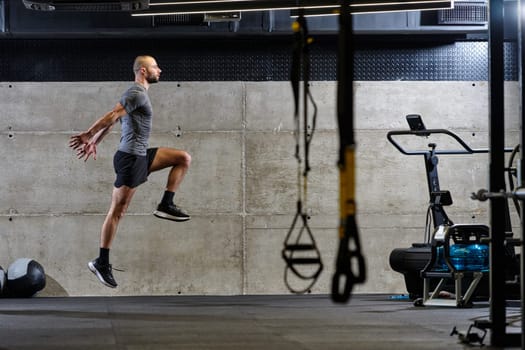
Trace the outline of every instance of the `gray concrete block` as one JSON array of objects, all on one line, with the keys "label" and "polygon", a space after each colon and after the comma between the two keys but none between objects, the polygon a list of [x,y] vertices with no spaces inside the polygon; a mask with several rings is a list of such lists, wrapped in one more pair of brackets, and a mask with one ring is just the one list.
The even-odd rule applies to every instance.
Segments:
[{"label": "gray concrete block", "polygon": [[[11,137],[4,135],[0,139],[0,144],[5,151],[5,161],[12,166],[0,168],[0,177],[5,185],[4,195],[0,207],[0,212],[7,214],[13,212],[22,214],[85,213],[105,213],[109,206],[114,179],[114,173],[112,159],[118,144],[118,134],[112,133],[99,145],[97,161],[90,159],[86,162],[76,159],[74,151],[68,148],[68,139],[70,134],[54,133],[46,134],[23,133],[13,132]],[[177,195],[183,206],[196,214],[205,212],[238,213],[241,209],[241,136],[237,133],[188,133],[180,137],[169,134],[152,134],[151,147],[161,146],[185,149],[193,156],[193,162],[190,170]],[[158,203],[166,185],[168,169],[150,175],[149,181],[141,186],[133,199],[129,212],[150,213]]]},{"label": "gray concrete block", "polygon": [[[12,137],[3,136],[0,141],[5,151],[5,162],[11,165],[0,170],[0,176],[5,186],[0,212],[7,214],[11,212],[29,214],[39,213],[51,214],[69,212],[78,212],[84,209],[87,213],[100,211],[100,195],[102,191],[109,194],[110,188],[106,185],[112,183],[113,172],[102,159],[87,163],[76,159],[75,155],[68,147],[68,135],[57,133],[53,133],[41,135],[29,133],[19,133],[15,132]],[[106,203],[107,195],[103,197]]]},{"label": "gray concrete block", "polygon": [[[276,294],[289,293],[285,284],[284,275],[286,264],[281,255],[283,244],[294,216],[287,216],[288,226],[283,228],[277,227],[272,227],[271,223],[275,218],[271,216],[267,216],[268,227],[264,229],[255,229],[247,228],[246,233],[246,294]],[[314,216],[311,229],[320,250],[324,268],[318,280],[311,289],[311,293],[329,293],[335,253],[337,232],[334,228],[314,228]],[[302,280],[289,273],[288,280],[291,286],[299,291],[307,287],[313,280]],[[299,268],[307,276],[315,272],[317,265]],[[299,223],[297,230],[302,227]]]},{"label": "gray concrete block", "polygon": [[17,82],[0,83],[0,89],[2,93],[1,102],[3,110],[0,120],[3,125],[2,130],[7,130],[8,126],[14,131],[30,131],[43,132],[73,130],[83,130],[90,126],[92,122],[114,107],[129,84],[129,82],[95,83],[49,82],[36,83]]},{"label": "gray concrete block", "polygon": [[[412,213],[416,211],[426,211],[429,197],[424,159],[422,155],[404,155],[388,142],[386,136],[387,131],[361,131],[357,133],[356,160],[357,175],[356,182],[356,190],[359,210],[367,213],[380,211],[386,213]],[[488,181],[487,154],[474,154],[472,155],[439,155],[438,171],[441,190],[450,190],[454,203],[450,210],[462,212],[476,211],[483,207],[481,203],[470,199],[470,194],[481,188],[486,188]],[[448,143],[449,139],[420,138],[410,137],[399,141],[405,148],[413,150],[429,150],[428,144],[432,141],[436,143],[439,150],[461,149],[457,143]],[[487,147],[484,133],[478,133],[474,136],[470,133],[458,133],[466,142],[476,148]]]},{"label": "gray concrete block", "polygon": [[[294,100],[291,84],[288,82],[267,82],[263,84],[252,82],[245,83],[246,89],[246,125],[248,130],[253,131],[289,131],[294,130]],[[336,86],[335,82],[310,82],[310,91],[318,109],[317,126],[318,130],[333,130],[336,125],[336,111],[335,107],[336,97]],[[302,122],[303,104],[301,99],[299,114]],[[309,102],[309,116],[313,115],[313,105]]]},{"label": "gray concrete block", "polygon": [[[293,134],[288,132],[282,132],[277,134],[270,132],[259,132],[257,133],[249,133],[246,138],[246,180],[247,212],[251,214],[287,214],[294,213],[299,190],[297,185],[298,175],[298,168],[297,161],[294,157],[295,151],[295,142]],[[307,200],[308,208],[315,212],[330,213],[337,209],[336,195],[338,188],[335,147],[336,140],[334,132],[317,132],[311,146],[310,162],[312,169],[308,179],[308,195]],[[301,170],[304,166],[304,155],[300,154],[302,161]]]},{"label": "gray concrete block", "polygon": [[159,131],[177,130],[180,125],[181,131],[237,131],[242,129],[242,121],[244,106],[244,87],[242,82],[162,82],[150,87],[149,93],[155,113],[154,130]]},{"label": "gray concrete block", "polygon": [[241,218],[237,216],[220,216],[194,217],[189,222],[177,223],[156,218],[151,215],[127,215],[121,223],[110,258],[114,267],[124,269],[125,272],[113,271],[119,285],[118,289],[110,289],[102,285],[87,268],[87,262],[98,255],[99,233],[104,217],[100,215],[73,215],[69,216],[35,216],[5,217],[0,220],[0,264],[6,267],[17,258],[24,257],[33,258],[42,264],[48,276],[69,296],[105,295],[220,294],[242,294],[242,231]]},{"label": "gray concrete block", "polygon": [[[375,214],[367,214],[361,221],[358,217],[359,233],[360,239],[367,269],[367,278],[364,284],[356,284],[354,291],[359,292],[373,293],[379,290],[388,293],[402,293],[405,289],[403,276],[390,268],[389,259],[391,251],[395,248],[410,247],[413,242],[421,242],[423,238],[423,230],[419,228],[396,227],[397,220],[387,215]],[[246,293],[251,294],[276,294],[288,292],[284,280],[285,262],[281,256],[281,252],[287,234],[291,228],[293,216],[266,216],[264,217],[251,217],[247,220],[246,255]],[[330,294],[332,279],[335,272],[335,263],[339,244],[338,235],[338,222],[336,216],[318,215],[313,215],[308,224],[320,250],[324,268],[318,280],[311,289],[312,293]],[[291,286],[299,290],[308,286],[312,280],[301,280],[289,272],[288,279]],[[316,266],[312,265],[300,270],[307,276],[315,271]],[[296,235],[303,226],[300,221],[295,227],[291,234]],[[412,216],[403,218],[409,222],[413,222],[417,217]],[[303,244],[310,241],[303,232]]]},{"label": "gray concrete block", "polygon": [[[90,83],[56,82],[34,83],[1,83],[3,113],[0,119],[4,130],[27,131],[44,131],[85,130],[96,120],[114,107],[124,92],[133,83],[129,82],[96,82]],[[239,82],[219,82],[215,83],[199,82],[161,82],[150,87],[149,94],[153,104],[154,116],[154,131],[164,131],[193,130],[240,130],[242,126],[241,120],[243,108],[243,85]]]},{"label": "gray concrete block", "polygon": [[[241,134],[236,132],[188,132],[179,137],[167,134],[152,134],[151,147],[161,146],[170,147],[186,150],[192,157],[192,164],[176,196],[176,200],[183,208],[187,208],[191,213],[201,215],[220,213],[237,214],[241,212],[242,208],[243,189],[242,184],[242,168],[243,164],[242,153],[243,148]],[[156,206],[165,188],[168,174],[168,169],[151,174],[148,182],[137,194],[139,200],[131,204],[130,209],[140,212],[149,211],[152,205]]]},{"label": "gray concrete block", "polygon": [[[388,130],[406,127],[405,114],[421,114],[428,128],[448,128],[458,130],[469,130],[482,131],[488,129],[488,87],[487,82],[426,82],[407,81],[391,83],[377,82],[355,82],[355,125],[357,129],[383,129]],[[516,82],[507,82],[505,86],[505,109],[507,124],[510,129],[516,129],[518,125],[517,95],[519,90]]]}]

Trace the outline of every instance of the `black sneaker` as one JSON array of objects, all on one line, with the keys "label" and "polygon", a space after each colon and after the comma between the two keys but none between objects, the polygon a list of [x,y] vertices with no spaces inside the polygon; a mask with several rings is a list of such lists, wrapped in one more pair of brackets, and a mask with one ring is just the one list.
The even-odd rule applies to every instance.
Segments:
[{"label": "black sneaker", "polygon": [[190,216],[181,209],[174,204],[166,206],[161,203],[153,213],[157,217],[164,219],[180,222],[190,220]]},{"label": "black sneaker", "polygon": [[116,288],[117,284],[112,274],[112,268],[111,264],[102,265],[98,263],[98,259],[89,262],[88,267],[97,277],[100,281],[100,282],[108,287],[112,288]]}]

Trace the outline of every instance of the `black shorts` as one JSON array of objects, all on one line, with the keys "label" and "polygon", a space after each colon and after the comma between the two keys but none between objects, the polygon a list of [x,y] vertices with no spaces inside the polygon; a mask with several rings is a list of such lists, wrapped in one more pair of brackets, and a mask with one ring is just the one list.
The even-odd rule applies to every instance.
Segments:
[{"label": "black shorts", "polygon": [[114,186],[118,188],[124,185],[133,188],[147,181],[147,178],[150,173],[150,168],[156,154],[158,148],[149,148],[145,156],[139,156],[120,151],[117,151],[114,156],[113,162],[116,175]]}]

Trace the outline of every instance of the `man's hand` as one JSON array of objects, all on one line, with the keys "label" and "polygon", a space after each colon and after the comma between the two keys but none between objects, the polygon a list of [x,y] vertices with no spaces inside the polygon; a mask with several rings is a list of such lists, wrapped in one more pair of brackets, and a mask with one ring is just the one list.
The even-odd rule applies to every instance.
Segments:
[{"label": "man's hand", "polygon": [[96,154],[97,156],[96,144],[94,143],[90,143],[83,145],[77,152],[77,158],[80,159],[84,158],[84,161],[87,161],[92,154],[95,161],[97,159]]},{"label": "man's hand", "polygon": [[71,137],[69,143],[69,147],[70,147],[77,151],[77,158],[80,159],[84,158],[84,161],[87,161],[92,154],[95,161],[96,159],[96,143],[90,140],[90,134],[87,132],[83,132],[78,134]]},{"label": "man's hand", "polygon": [[70,147],[77,151],[82,148],[89,143],[90,135],[88,132],[83,132],[76,135],[74,135],[70,137],[69,146]]},{"label": "man's hand", "polygon": [[80,159],[85,158],[85,162],[92,155],[96,161],[96,145],[101,142],[104,137],[109,133],[116,121],[126,114],[125,108],[118,102],[117,105],[110,111],[96,121],[87,131],[71,136],[69,141],[69,145],[73,150],[77,151],[77,157]]}]

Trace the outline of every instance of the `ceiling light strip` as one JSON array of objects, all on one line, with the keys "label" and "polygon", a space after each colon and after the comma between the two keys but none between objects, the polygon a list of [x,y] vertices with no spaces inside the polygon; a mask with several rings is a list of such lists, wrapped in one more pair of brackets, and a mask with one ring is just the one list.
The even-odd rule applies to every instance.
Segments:
[{"label": "ceiling light strip", "polygon": [[[329,5],[340,7],[340,0],[301,0],[297,1],[293,0],[182,0],[178,1],[168,0],[156,0],[156,2],[150,2],[148,6],[173,6],[188,5],[211,4],[222,4],[227,5],[233,3],[242,3],[257,4],[257,7],[271,8],[283,6],[285,7],[292,6],[299,8],[310,6],[320,6]],[[388,5],[421,4],[424,6],[427,4],[444,2],[442,0],[353,0],[350,6],[361,5]],[[448,2],[454,2],[449,0]]]},{"label": "ceiling light strip", "polygon": [[[197,1],[181,1],[174,5],[175,1],[160,3],[150,3],[155,9],[151,8],[147,10],[132,12],[132,16],[150,16],[180,14],[212,13],[227,12],[242,12],[276,10],[294,10],[301,9],[330,12],[339,8],[339,0],[308,0],[298,1],[302,6],[297,6],[297,1],[293,0],[255,0],[249,1],[245,0],[231,1],[208,0],[208,1],[199,0]],[[351,4],[352,13],[375,12],[385,12],[415,10],[421,10],[453,8],[453,1],[447,0],[410,0],[404,1],[396,0],[392,1],[384,0],[357,0]]]},{"label": "ceiling light strip", "polygon": [[[421,4],[409,4],[401,6],[397,5],[368,6],[363,6],[355,7],[350,11],[354,14],[361,14],[383,12],[394,12],[417,11],[451,9],[452,7],[450,1],[443,1],[439,2],[435,2],[430,5],[421,6]],[[332,16],[340,15],[340,8],[334,8],[332,9],[322,9],[314,10],[308,9],[304,10],[304,16],[309,17]],[[292,9],[290,16],[293,17],[298,17],[299,13],[298,9]]]}]

